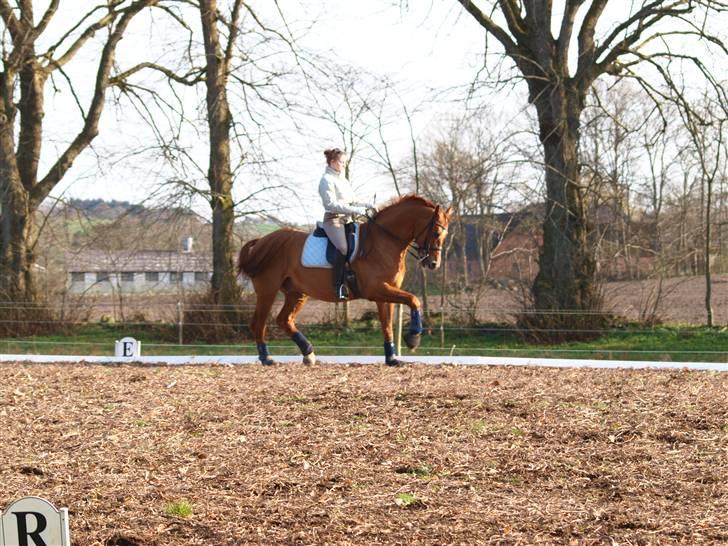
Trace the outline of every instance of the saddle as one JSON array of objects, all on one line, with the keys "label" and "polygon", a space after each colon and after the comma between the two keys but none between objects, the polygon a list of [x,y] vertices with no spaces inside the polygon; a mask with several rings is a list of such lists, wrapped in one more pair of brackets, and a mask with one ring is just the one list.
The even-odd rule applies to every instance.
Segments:
[{"label": "saddle", "polygon": [[[333,261],[335,256],[338,251],[328,238],[324,230],[318,222],[316,229],[307,238],[304,245],[301,258],[301,262],[304,267],[329,268],[333,267]],[[347,259],[351,264],[356,258],[359,251],[359,224],[353,223],[349,223],[345,225],[345,230],[348,246]]]},{"label": "saddle", "polygon": [[[328,238],[319,222],[316,229],[307,237],[302,251],[301,262],[304,267],[313,268],[333,268],[333,261],[338,251]],[[344,225],[348,245],[347,258],[348,263],[352,263],[359,253],[360,245],[360,235],[359,224],[353,223],[348,223]],[[356,296],[359,292],[355,273],[347,267],[344,274],[344,280],[349,289],[350,293]]]}]

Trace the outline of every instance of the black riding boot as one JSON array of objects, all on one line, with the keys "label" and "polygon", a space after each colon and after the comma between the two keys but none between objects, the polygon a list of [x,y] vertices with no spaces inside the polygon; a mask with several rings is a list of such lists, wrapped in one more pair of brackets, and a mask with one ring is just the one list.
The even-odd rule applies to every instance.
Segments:
[{"label": "black riding boot", "polygon": [[333,280],[335,292],[335,297],[340,300],[343,300],[347,298],[348,294],[344,281],[346,258],[347,257],[337,250],[333,265]]}]

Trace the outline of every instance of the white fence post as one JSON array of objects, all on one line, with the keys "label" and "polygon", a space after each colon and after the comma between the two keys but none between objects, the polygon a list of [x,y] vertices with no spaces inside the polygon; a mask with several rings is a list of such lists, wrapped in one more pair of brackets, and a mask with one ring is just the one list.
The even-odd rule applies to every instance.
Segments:
[{"label": "white fence post", "polygon": [[403,320],[403,313],[402,304],[397,304],[397,312],[396,327],[397,331],[396,338],[396,356],[401,356],[402,350],[402,342]]},{"label": "white fence post", "polygon": [[184,322],[183,315],[183,304],[180,300],[177,303],[177,308],[178,330],[178,342],[180,346],[184,343],[183,334],[183,328]]}]

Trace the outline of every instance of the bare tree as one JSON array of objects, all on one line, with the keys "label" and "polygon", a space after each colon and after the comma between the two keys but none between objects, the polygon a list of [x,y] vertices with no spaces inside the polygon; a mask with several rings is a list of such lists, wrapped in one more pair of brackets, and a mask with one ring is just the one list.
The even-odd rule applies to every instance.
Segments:
[{"label": "bare tree", "polygon": [[232,117],[227,92],[227,87],[231,72],[234,47],[239,30],[240,14],[244,0],[234,0],[227,29],[228,33],[227,44],[223,43],[218,26],[225,23],[215,0],[200,0],[200,10],[206,62],[205,71],[207,118],[210,138],[208,179],[211,192],[210,197],[213,225],[213,262],[212,293],[215,302],[223,304],[238,303],[240,294],[234,267],[233,230],[235,218],[234,203],[232,194],[233,182],[230,151]]},{"label": "bare tree", "polygon": [[[365,155],[370,151],[372,136],[376,129],[376,113],[381,112],[388,90],[388,82],[381,82],[371,74],[353,67],[342,66],[320,59],[318,63],[321,67],[318,77],[313,80],[317,90],[311,95],[315,103],[308,108],[310,116],[324,122],[326,126],[333,127],[338,135],[339,144],[347,153],[349,160],[346,165],[344,175],[356,185],[352,178],[355,166],[362,163],[367,159]],[[344,327],[350,326],[350,307],[348,299],[342,303]],[[334,304],[335,318],[338,323],[339,302]],[[372,198],[372,193],[368,195],[361,195],[362,199],[368,200]]]},{"label": "bare tree", "polygon": [[590,242],[593,246],[597,268],[603,275],[636,278],[639,273],[639,259],[641,251],[632,233],[634,210],[635,181],[638,177],[644,152],[640,139],[650,114],[649,105],[640,102],[641,96],[627,81],[611,86],[595,84],[587,99],[580,146],[581,182],[584,188],[585,207],[591,224]]},{"label": "bare tree", "polygon": [[[128,71],[125,76],[144,70],[154,70],[166,76],[171,84],[190,86],[204,84],[209,153],[204,185],[200,187],[187,175],[188,167],[179,167],[184,173],[170,182],[183,194],[204,198],[210,206],[212,218],[213,275],[211,281],[211,295],[214,303],[229,306],[239,303],[240,290],[236,280],[234,258],[237,248],[234,232],[236,209],[271,187],[249,191],[241,201],[236,202],[233,191],[242,169],[261,160],[260,136],[267,131],[265,110],[285,111],[291,106],[280,82],[287,77],[288,71],[272,61],[284,52],[298,61],[294,38],[276,2],[273,9],[280,18],[283,30],[274,29],[251,3],[240,0],[230,0],[221,4],[216,0],[169,0],[170,4],[178,7],[173,16],[189,33],[187,50],[181,63],[187,65],[183,73],[155,63],[143,63]],[[178,141],[178,134],[166,135],[159,132],[160,148],[172,163],[191,163],[194,171],[205,172]],[[142,103],[147,93],[158,94],[157,90],[127,84],[126,89]],[[202,48],[197,50],[194,32],[188,24],[192,17],[199,17],[202,34]],[[260,210],[248,210],[248,214],[265,212]]]},{"label": "bare tree", "polygon": [[[120,80],[114,80],[115,56],[118,45],[133,18],[145,8],[156,5],[158,0],[115,1],[103,3],[78,16],[68,30],[59,37],[49,36],[49,27],[59,11],[59,0],[51,0],[41,17],[36,17],[32,0],[20,0],[13,5],[7,0],[0,0],[0,13],[4,34],[0,85],[0,297],[18,301],[35,301],[37,294],[34,276],[35,249],[38,233],[35,214],[41,204],[69,170],[75,160],[97,136],[107,90]],[[45,94],[54,77],[62,79],[67,78],[66,67],[80,51],[94,46],[93,37],[105,32],[102,46],[98,52],[96,73],[90,100],[82,110],[82,124],[80,130],[55,160],[45,174],[39,174],[41,154],[44,142],[45,111]],[[80,108],[81,94],[74,89],[81,82],[67,81]],[[46,50],[39,50],[39,45],[51,42]]]},{"label": "bare tree", "polygon": [[[643,89],[658,102],[671,95],[686,103],[679,84],[673,79],[671,63],[687,62],[722,96],[713,76],[695,51],[674,49],[683,41],[693,38],[726,53],[725,45],[717,36],[711,35],[704,23],[726,11],[726,3],[713,0],[652,0],[633,4],[612,26],[600,21],[610,0],[567,0],[559,21],[550,0],[504,0],[485,2],[458,0],[465,9],[503,49],[527,83],[530,102],[536,109],[545,166],[546,204],[539,272],[533,286],[534,303],[537,309],[562,310],[570,309],[587,310],[597,307],[600,301],[594,284],[595,262],[588,248],[588,226],[584,196],[585,189],[580,182],[578,148],[581,132],[581,116],[589,89],[596,80],[605,75],[634,78]],[[635,72],[638,65],[650,69],[662,79],[666,88],[659,88],[646,75]],[[597,27],[607,29],[603,35],[597,37]],[[552,32],[552,28],[559,28],[557,37]]]},{"label": "bare tree", "polygon": [[491,111],[481,112],[472,112],[449,121],[442,133],[425,145],[421,160],[421,189],[424,194],[439,202],[449,202],[457,213],[453,236],[460,248],[462,264],[463,283],[466,287],[471,281],[471,266],[468,254],[468,242],[475,243],[477,262],[474,268],[478,274],[474,279],[482,281],[487,277],[494,235],[503,229],[495,219],[496,212],[500,210],[508,192],[515,189],[517,185],[515,174],[515,151],[509,149],[514,134],[496,129],[497,118]]},{"label": "bare tree", "polygon": [[723,109],[707,97],[701,105],[695,105],[690,108],[681,108],[681,114],[692,145],[690,149],[695,160],[700,184],[700,191],[703,244],[703,270],[705,281],[705,296],[706,322],[709,327],[713,326],[711,258],[712,254],[714,191],[720,175],[725,172],[725,163],[724,126],[727,120]]}]

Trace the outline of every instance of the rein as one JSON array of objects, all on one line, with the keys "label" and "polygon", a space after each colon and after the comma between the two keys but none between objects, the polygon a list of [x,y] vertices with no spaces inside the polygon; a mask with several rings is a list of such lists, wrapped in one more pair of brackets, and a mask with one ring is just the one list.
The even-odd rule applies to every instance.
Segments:
[{"label": "rein", "polygon": [[[434,234],[434,226],[445,227],[437,222],[437,216],[440,206],[436,205],[431,218],[427,225],[415,235],[413,239],[409,240],[404,240],[379,223],[376,222],[373,216],[371,217],[367,214],[368,223],[370,223],[377,227],[394,240],[401,244],[406,244],[407,252],[419,262],[424,261],[432,251],[441,251],[442,247],[430,244]],[[416,241],[427,229],[427,233],[424,243],[422,246]]]}]

